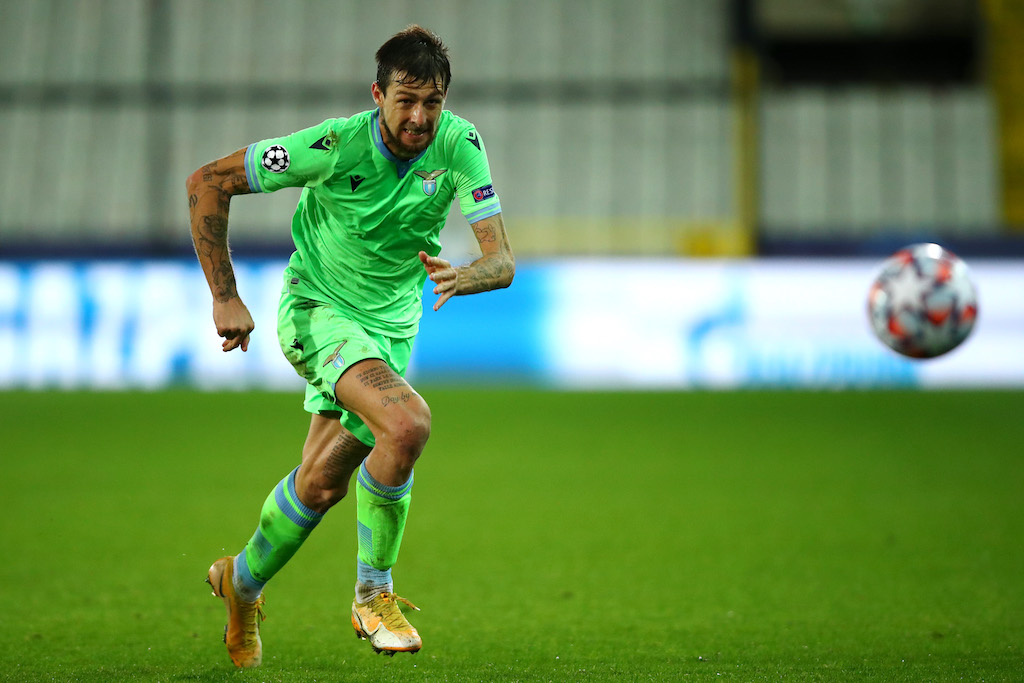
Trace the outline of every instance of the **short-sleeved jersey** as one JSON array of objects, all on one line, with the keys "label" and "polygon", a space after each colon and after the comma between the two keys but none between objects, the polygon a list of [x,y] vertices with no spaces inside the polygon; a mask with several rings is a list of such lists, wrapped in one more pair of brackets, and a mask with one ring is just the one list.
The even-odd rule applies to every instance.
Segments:
[{"label": "short-sleeved jersey", "polygon": [[290,293],[339,306],[371,331],[400,339],[417,334],[426,272],[417,255],[421,250],[435,257],[441,250],[439,236],[454,197],[458,197],[462,213],[471,224],[501,212],[499,200],[493,188],[484,144],[472,124],[444,110],[440,116],[435,140],[419,156],[406,162],[397,158],[385,147],[378,122],[379,110],[371,110],[346,118],[336,118],[286,136],[253,143],[244,152],[246,177],[252,192],[271,192],[284,187],[304,187],[291,223],[295,249],[285,274],[285,284]]}]

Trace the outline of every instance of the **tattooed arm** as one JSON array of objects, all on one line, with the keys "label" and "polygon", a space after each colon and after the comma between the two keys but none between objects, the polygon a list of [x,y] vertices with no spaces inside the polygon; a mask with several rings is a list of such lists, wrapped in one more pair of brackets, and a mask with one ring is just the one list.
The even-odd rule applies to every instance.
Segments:
[{"label": "tattooed arm", "polygon": [[229,351],[237,347],[247,351],[250,332],[255,328],[250,314],[238,294],[228,246],[228,215],[231,196],[250,193],[244,170],[244,149],[201,167],[189,176],[186,182],[189,200],[192,238],[197,256],[213,296],[213,315],[218,335],[224,338],[223,351]]},{"label": "tattooed arm", "polygon": [[439,257],[432,257],[421,251],[419,257],[435,287],[433,291],[439,297],[433,308],[436,312],[451,296],[477,293],[508,287],[512,282],[515,271],[515,259],[508,240],[501,213],[471,224],[481,250],[482,256],[469,264],[453,268],[449,262]]}]

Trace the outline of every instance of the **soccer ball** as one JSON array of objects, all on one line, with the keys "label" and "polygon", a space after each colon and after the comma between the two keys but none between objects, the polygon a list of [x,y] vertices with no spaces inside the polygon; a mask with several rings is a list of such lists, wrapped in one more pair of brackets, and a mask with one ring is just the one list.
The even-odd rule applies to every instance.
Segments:
[{"label": "soccer ball", "polygon": [[870,288],[867,308],[873,331],[882,342],[900,354],[913,358],[932,358],[947,353],[962,343],[972,331],[978,311],[976,290],[970,279],[967,265],[953,253],[936,244],[921,243],[908,246],[898,251],[885,261]]},{"label": "soccer ball", "polygon": [[282,173],[290,166],[290,157],[285,147],[278,145],[272,145],[262,154],[262,165],[269,171],[273,173]]}]

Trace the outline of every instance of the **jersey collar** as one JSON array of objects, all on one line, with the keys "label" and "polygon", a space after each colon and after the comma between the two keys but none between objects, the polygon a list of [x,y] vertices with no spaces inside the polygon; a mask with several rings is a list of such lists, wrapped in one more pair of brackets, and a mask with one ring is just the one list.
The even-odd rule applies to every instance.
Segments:
[{"label": "jersey collar", "polygon": [[371,133],[374,144],[380,153],[387,159],[395,164],[399,179],[403,178],[414,164],[424,155],[429,147],[412,159],[408,160],[403,160],[396,157],[388,148],[384,142],[381,135],[379,120],[380,109],[378,107],[373,113],[371,117]]}]

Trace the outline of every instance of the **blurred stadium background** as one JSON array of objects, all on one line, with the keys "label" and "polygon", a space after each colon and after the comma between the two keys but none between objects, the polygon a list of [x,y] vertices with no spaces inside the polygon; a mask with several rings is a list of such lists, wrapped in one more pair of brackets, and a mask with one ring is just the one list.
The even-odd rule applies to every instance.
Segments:
[{"label": "blurred stadium background", "polygon": [[[478,124],[519,265],[513,287],[425,311],[410,372],[436,418],[396,576],[403,592],[424,608],[414,620],[429,645],[417,658],[377,658],[347,630],[355,500],[348,496],[272,585],[262,680],[487,681],[1019,681],[1024,637],[1024,460],[1024,68],[1024,1],[997,0],[0,0],[0,534],[0,681],[238,681],[220,643],[223,609],[202,581],[210,561],[250,536],[263,497],[300,455],[302,383],[279,351],[273,328],[297,191],[237,199],[231,209],[231,237],[242,294],[258,324],[248,353],[223,354],[212,326],[210,296],[190,246],[184,180],[196,167],[245,145],[369,108],[375,48],[413,21],[437,31],[450,45],[454,72],[449,107]],[[867,289],[882,259],[903,244],[928,240],[950,247],[968,261],[979,291],[980,315],[972,337],[949,356],[924,363],[899,358],[872,337],[865,312]],[[456,209],[442,235],[447,258],[464,262],[474,255],[472,234]]]},{"label": "blurred stadium background", "polygon": [[[230,230],[242,290],[259,326],[250,353],[221,355],[210,321],[208,291],[191,254],[183,181],[200,164],[252,142],[367,109],[375,48],[397,29],[416,21],[439,33],[451,47],[454,75],[448,108],[476,123],[484,137],[520,271],[512,289],[427,312],[411,372],[420,381],[596,388],[657,388],[779,386],[1024,386],[1024,71],[1024,8],[1012,0],[570,0],[306,1],[285,3],[257,0],[2,0],[0,30],[0,388],[300,388],[278,349],[272,331],[281,266],[290,252],[288,227],[296,192],[234,201]],[[980,292],[980,319],[973,338],[949,357],[923,364],[899,359],[871,338],[863,309],[867,286],[881,258],[905,243],[939,241],[969,261]],[[456,211],[442,237],[453,262],[472,258],[472,235]],[[645,361],[627,369],[610,363],[624,348]]]}]

